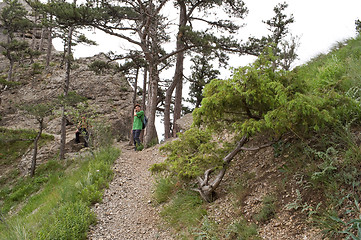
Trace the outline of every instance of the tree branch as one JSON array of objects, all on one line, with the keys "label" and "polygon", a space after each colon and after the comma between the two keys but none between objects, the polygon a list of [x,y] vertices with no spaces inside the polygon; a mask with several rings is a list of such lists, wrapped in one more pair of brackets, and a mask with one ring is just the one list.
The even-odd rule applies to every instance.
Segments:
[{"label": "tree branch", "polygon": [[248,148],[242,147],[241,150],[248,151],[254,151],[262,149],[270,146],[276,142],[274,141],[269,143],[268,143],[261,146],[250,148]]},{"label": "tree branch", "polygon": [[183,48],[172,52],[161,57],[159,60],[161,62],[167,59],[172,56],[176,55],[177,53],[185,51],[196,47],[195,45],[189,45],[191,46],[187,46]]},{"label": "tree branch", "polygon": [[243,146],[248,140],[249,139],[245,136],[244,135],[238,143],[235,149],[228,154],[228,155],[223,158],[223,167],[214,180],[210,185],[213,189],[217,188],[222,180],[226,170],[228,166],[231,161],[239,151],[241,151]]},{"label": "tree branch", "polygon": [[102,31],[109,34],[126,40],[131,43],[135,44],[139,46],[142,46],[141,42],[136,41],[133,39],[122,34],[117,33],[111,30],[110,29],[103,26],[96,25],[92,25],[92,26],[97,28]]}]

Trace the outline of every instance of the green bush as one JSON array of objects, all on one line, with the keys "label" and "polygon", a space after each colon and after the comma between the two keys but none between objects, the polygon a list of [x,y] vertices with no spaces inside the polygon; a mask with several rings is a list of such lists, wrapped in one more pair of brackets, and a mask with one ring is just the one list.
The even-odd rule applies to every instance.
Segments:
[{"label": "green bush", "polygon": [[44,69],[44,65],[43,65],[40,63],[36,62],[31,65],[32,73],[31,71],[32,75],[38,74],[41,74],[43,69]]},{"label": "green bush", "polygon": [[137,142],[136,146],[136,150],[138,151],[142,151],[144,149],[144,145],[141,143],[138,144]]},{"label": "green bush", "polygon": [[111,69],[111,65],[107,63],[104,61],[98,60],[96,60],[90,64],[89,63],[89,67],[88,65],[89,70],[93,71],[97,74],[100,74],[104,72],[104,70]]},{"label": "green bush", "polygon": [[91,204],[97,203],[102,201],[103,191],[99,191],[97,187],[94,185],[90,185],[80,191],[80,198],[85,201]]},{"label": "green bush", "polygon": [[[162,162],[160,167],[154,166],[154,168],[164,169],[166,164],[166,169],[175,175],[181,178],[193,178],[202,174],[203,174],[204,170],[214,166],[215,165],[221,166],[222,162],[219,149],[219,145],[214,141],[212,141],[212,136],[210,132],[195,128],[187,131],[183,134],[179,134],[179,139],[173,141],[166,144],[160,148],[161,151],[167,153],[167,158],[163,164]],[[213,154],[209,154],[210,150]]]},{"label": "green bush", "polygon": [[95,148],[108,147],[113,143],[114,135],[113,137],[112,131],[110,126],[99,121],[94,121],[96,122],[92,122],[90,141],[91,146]]}]

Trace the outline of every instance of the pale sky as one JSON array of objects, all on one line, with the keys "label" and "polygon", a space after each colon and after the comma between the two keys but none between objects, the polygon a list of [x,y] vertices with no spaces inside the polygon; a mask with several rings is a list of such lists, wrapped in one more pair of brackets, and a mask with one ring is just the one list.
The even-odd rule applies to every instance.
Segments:
[{"label": "pale sky", "polygon": [[[337,42],[356,36],[355,25],[355,19],[361,19],[361,0],[345,0],[341,1],[337,0],[288,0],[287,3],[289,4],[288,11],[294,15],[295,21],[291,26],[291,33],[301,37],[298,53],[301,63],[303,63],[311,58],[316,56],[320,53],[325,53]],[[270,8],[277,3],[277,1],[247,0],[246,2],[250,9],[254,8],[257,12],[257,3]],[[255,13],[258,19],[258,14]]]},{"label": "pale sky", "polygon": [[[300,45],[298,51],[299,59],[296,64],[302,64],[321,53],[326,53],[337,42],[356,36],[355,25],[355,19],[361,19],[361,0],[346,0],[342,1],[336,0],[285,0],[289,5],[287,12],[294,15],[295,22],[290,26],[292,35],[300,37]],[[239,37],[246,40],[249,36],[254,36],[259,37],[268,33],[266,26],[261,20],[267,20],[274,16],[273,7],[284,1],[272,0],[244,0],[249,10],[249,14],[245,19],[246,27],[242,28],[239,33]],[[116,38],[98,32],[89,34],[89,38],[96,40],[100,46],[82,46],[80,45],[75,48],[75,55],[77,58],[91,56],[99,52],[107,52],[111,50],[116,51],[122,48],[126,49],[126,43]],[[235,57],[231,64],[234,68],[238,62],[242,65],[246,64],[250,61],[248,57]]]},{"label": "pale sky", "polygon": [[[294,65],[302,64],[322,53],[327,53],[336,43],[356,36],[355,25],[355,19],[361,19],[361,0],[285,0],[289,5],[287,9],[287,15],[293,14],[295,21],[290,27],[291,35],[300,37],[299,43],[300,45],[297,51],[299,58]],[[244,0],[250,12],[243,22],[248,25],[240,30],[239,37],[245,40],[252,36],[260,37],[269,34],[262,20],[267,20],[274,16],[273,7],[280,3],[285,1],[269,0]],[[105,35],[104,33],[95,32],[91,32],[88,37],[97,41],[99,45],[98,47],[91,46],[89,47],[80,45],[76,47],[74,53],[76,58],[92,56],[100,52],[117,51],[122,48],[127,49],[127,45],[122,41],[117,38]],[[250,63],[255,58],[249,57],[240,57],[236,56],[231,58],[230,66],[237,67]],[[156,124],[159,138],[162,139],[162,135],[164,130],[159,118]],[[230,77],[231,72],[226,70],[222,70],[221,78],[226,78]],[[165,73],[165,77],[169,79],[173,76],[173,72]],[[189,66],[185,63],[185,73],[189,72]],[[188,93],[185,86],[184,91],[184,96]]]}]

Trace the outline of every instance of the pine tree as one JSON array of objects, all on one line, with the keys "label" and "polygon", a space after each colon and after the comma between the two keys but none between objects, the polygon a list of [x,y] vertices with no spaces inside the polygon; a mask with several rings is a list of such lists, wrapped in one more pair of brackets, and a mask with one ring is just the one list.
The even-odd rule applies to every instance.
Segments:
[{"label": "pine tree", "polygon": [[358,18],[356,21],[355,19],[356,30],[360,35],[361,32],[361,22]]},{"label": "pine tree", "polygon": [[298,46],[298,37],[291,36],[289,40],[287,40],[289,33],[289,28],[290,24],[294,23],[294,19],[293,15],[287,16],[284,12],[289,5],[286,3],[280,3],[273,8],[275,14],[270,20],[263,21],[267,26],[268,30],[271,32],[268,36],[264,36],[261,38],[250,37],[247,43],[243,45],[244,50],[250,54],[255,56],[259,56],[260,54],[264,53],[266,48],[271,47],[273,56],[277,56],[274,58],[273,67],[274,69],[281,68],[285,70],[289,70],[292,64],[297,58],[296,50]]},{"label": "pine tree", "polygon": [[[76,30],[84,27],[84,18],[88,18],[89,10],[85,5],[81,5],[77,6],[76,0],[72,3],[68,3],[61,0],[56,1],[52,1],[47,3],[42,3],[38,1],[30,2],[31,6],[50,16],[53,16],[55,25],[62,34],[61,34],[64,45],[64,53],[63,58],[65,62],[65,78],[63,88],[63,94],[66,99],[69,92],[71,65],[72,67],[73,57],[72,47],[76,44],[80,43],[95,44],[94,42],[86,38],[83,34],[79,34]],[[66,127],[66,105],[64,104],[61,106],[62,110],[61,135],[60,149],[60,153],[59,155],[60,159],[65,159]]]},{"label": "pine tree", "polygon": [[211,63],[212,57],[203,55],[197,55],[191,59],[192,63],[191,70],[192,68],[191,78],[187,79],[190,83],[190,89],[189,96],[190,98],[186,100],[193,104],[195,109],[201,106],[201,102],[203,98],[203,88],[212,80],[218,77],[220,73],[219,71],[214,69]]},{"label": "pine tree", "polygon": [[19,38],[22,33],[24,35],[26,30],[31,29],[32,23],[27,17],[28,13],[23,5],[17,0],[5,0],[6,5],[2,10],[0,16],[0,21],[4,29],[3,33],[5,34],[7,38],[5,42],[1,42],[0,45],[4,48],[3,55],[8,59],[10,64],[8,74],[8,81],[11,81],[15,62],[20,60],[26,54],[29,47],[29,43]]},{"label": "pine tree", "polygon": [[168,64],[166,60],[176,53],[167,54],[161,46],[170,39],[166,32],[167,20],[159,12],[164,9],[165,5],[169,0],[157,1],[119,1],[120,4],[112,5],[113,3],[109,1],[88,1],[86,5],[95,12],[93,19],[87,18],[88,25],[95,27],[109,34],[116,36],[133,44],[141,50],[143,57],[147,62],[147,70],[149,78],[149,85],[147,109],[148,123],[144,141],[146,146],[153,142],[158,142],[158,138],[155,126],[155,116],[158,104],[159,74],[163,66]]},{"label": "pine tree", "polygon": [[[164,149],[170,153],[165,163],[167,169],[180,177],[189,178],[198,178],[199,187],[195,190],[199,192],[203,199],[210,202],[214,200],[214,192],[221,182],[232,160],[240,151],[257,150],[269,146],[299,120],[290,119],[290,113],[282,112],[286,109],[285,105],[289,101],[290,106],[294,104],[293,100],[303,89],[298,87],[302,85],[287,72],[281,71],[274,71],[272,64],[274,60],[272,56],[272,49],[268,49],[256,62],[249,66],[237,68],[234,72],[233,77],[227,80],[214,79],[204,88],[204,97],[201,107],[193,111],[194,127],[189,130],[179,139],[167,145]],[[270,137],[269,142],[261,146],[247,147],[246,145],[250,138],[262,131],[267,131]],[[315,109],[313,120],[320,117],[321,110]],[[297,119],[302,118],[302,108]],[[211,178],[212,173],[216,175]]]},{"label": "pine tree", "polygon": [[[173,137],[178,131],[176,123],[175,125],[176,120],[180,118],[181,114],[182,104],[183,69],[184,55],[186,50],[191,50],[201,52],[218,51],[222,49],[223,53],[219,52],[217,53],[220,58],[224,59],[224,53],[228,51],[243,53],[240,46],[231,36],[219,37],[212,33],[211,29],[219,29],[220,32],[232,34],[241,27],[232,22],[230,19],[221,19],[217,21],[214,20],[214,10],[220,11],[224,10],[227,15],[239,18],[243,18],[247,12],[247,8],[242,0],[216,1],[206,1],[202,0],[196,1],[192,1],[176,0],[176,5],[179,9],[179,21],[176,48],[177,54],[175,71],[173,81],[167,90],[166,94],[164,116],[164,124],[165,138],[170,138],[170,109],[171,99],[174,89],[176,89],[173,118]],[[192,30],[195,22],[207,25],[206,30],[200,31]]]},{"label": "pine tree", "polygon": [[38,103],[24,104],[20,106],[21,110],[25,111],[26,114],[36,119],[36,120],[38,124],[38,132],[36,138],[34,139],[34,143],[32,161],[30,172],[30,176],[33,177],[35,174],[37,157],[38,145],[40,139],[44,128],[44,119],[51,114],[54,108],[54,104],[49,102],[40,101],[38,101],[42,103]]}]

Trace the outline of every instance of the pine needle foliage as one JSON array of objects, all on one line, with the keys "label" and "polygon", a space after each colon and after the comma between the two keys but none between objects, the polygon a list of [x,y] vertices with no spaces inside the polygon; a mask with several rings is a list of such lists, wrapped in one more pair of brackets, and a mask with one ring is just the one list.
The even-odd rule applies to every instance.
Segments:
[{"label": "pine needle foliage", "polygon": [[[289,176],[302,176],[302,186],[299,193],[299,211],[320,228],[332,239],[346,237],[356,239],[360,236],[359,209],[351,214],[349,206],[353,201],[344,196],[359,196],[361,191],[359,181],[360,153],[361,91],[361,36],[337,44],[328,54],[319,56],[308,63],[289,71],[274,69],[272,52],[267,51],[252,64],[234,69],[232,78],[226,79],[214,79],[204,87],[202,105],[193,111],[193,127],[163,148],[170,155],[158,170],[168,170],[172,175],[192,178],[207,179],[209,171],[225,166],[218,160],[230,150],[233,143],[246,136],[250,139],[260,133],[265,138],[277,139],[285,134],[295,137],[291,145],[287,145],[289,156],[286,166]],[[267,208],[254,218],[259,222],[266,222],[277,213],[276,199],[265,200],[264,204]],[[311,207],[306,197],[310,198],[315,204]],[[187,186],[194,189],[194,183]],[[202,157],[213,160],[207,162]],[[358,206],[359,199],[355,198]],[[320,194],[314,196],[315,191]]]},{"label": "pine needle foliage", "polygon": [[203,94],[204,96],[201,107],[194,110],[193,115],[194,123],[191,129],[180,135],[179,139],[165,145],[162,150],[168,153],[167,159],[158,169],[167,170],[180,177],[192,178],[202,175],[206,169],[222,167],[221,159],[231,148],[232,142],[237,141],[244,135],[251,137],[259,133],[267,133],[270,138],[275,139],[290,132],[302,139],[306,139],[316,133],[340,126],[350,122],[359,123],[361,119],[361,111],[358,91],[353,92],[358,98],[353,97],[349,93],[352,79],[347,78],[348,71],[340,57],[336,56],[329,57],[323,61],[323,66],[319,65],[311,70],[317,70],[310,75],[303,66],[292,71],[274,70],[272,51],[268,50],[251,65],[234,69],[233,76],[228,80],[215,79],[205,86]]},{"label": "pine needle foliage", "polygon": [[345,72],[336,59],[329,60],[329,64],[318,72],[317,80],[304,78],[296,69],[293,73],[279,70],[273,71],[269,55],[263,55],[253,65],[235,69],[232,79],[224,80],[215,80],[206,86],[201,108],[194,110],[195,126],[204,126],[216,132],[225,129],[234,133],[238,136],[251,136],[263,131],[271,131],[276,136],[291,131],[300,136],[309,134],[315,131],[340,124],[351,119],[360,119],[360,107],[358,103],[334,86]]},{"label": "pine needle foliage", "polygon": [[220,160],[224,150],[218,146],[217,142],[212,139],[212,135],[210,131],[204,131],[199,129],[195,129],[192,131],[188,131],[180,135],[179,139],[167,144],[160,148],[161,151],[170,153],[164,163],[154,165],[151,169],[154,171],[166,170],[181,178],[188,179],[198,176],[207,168],[215,166],[221,166],[222,162]]}]

